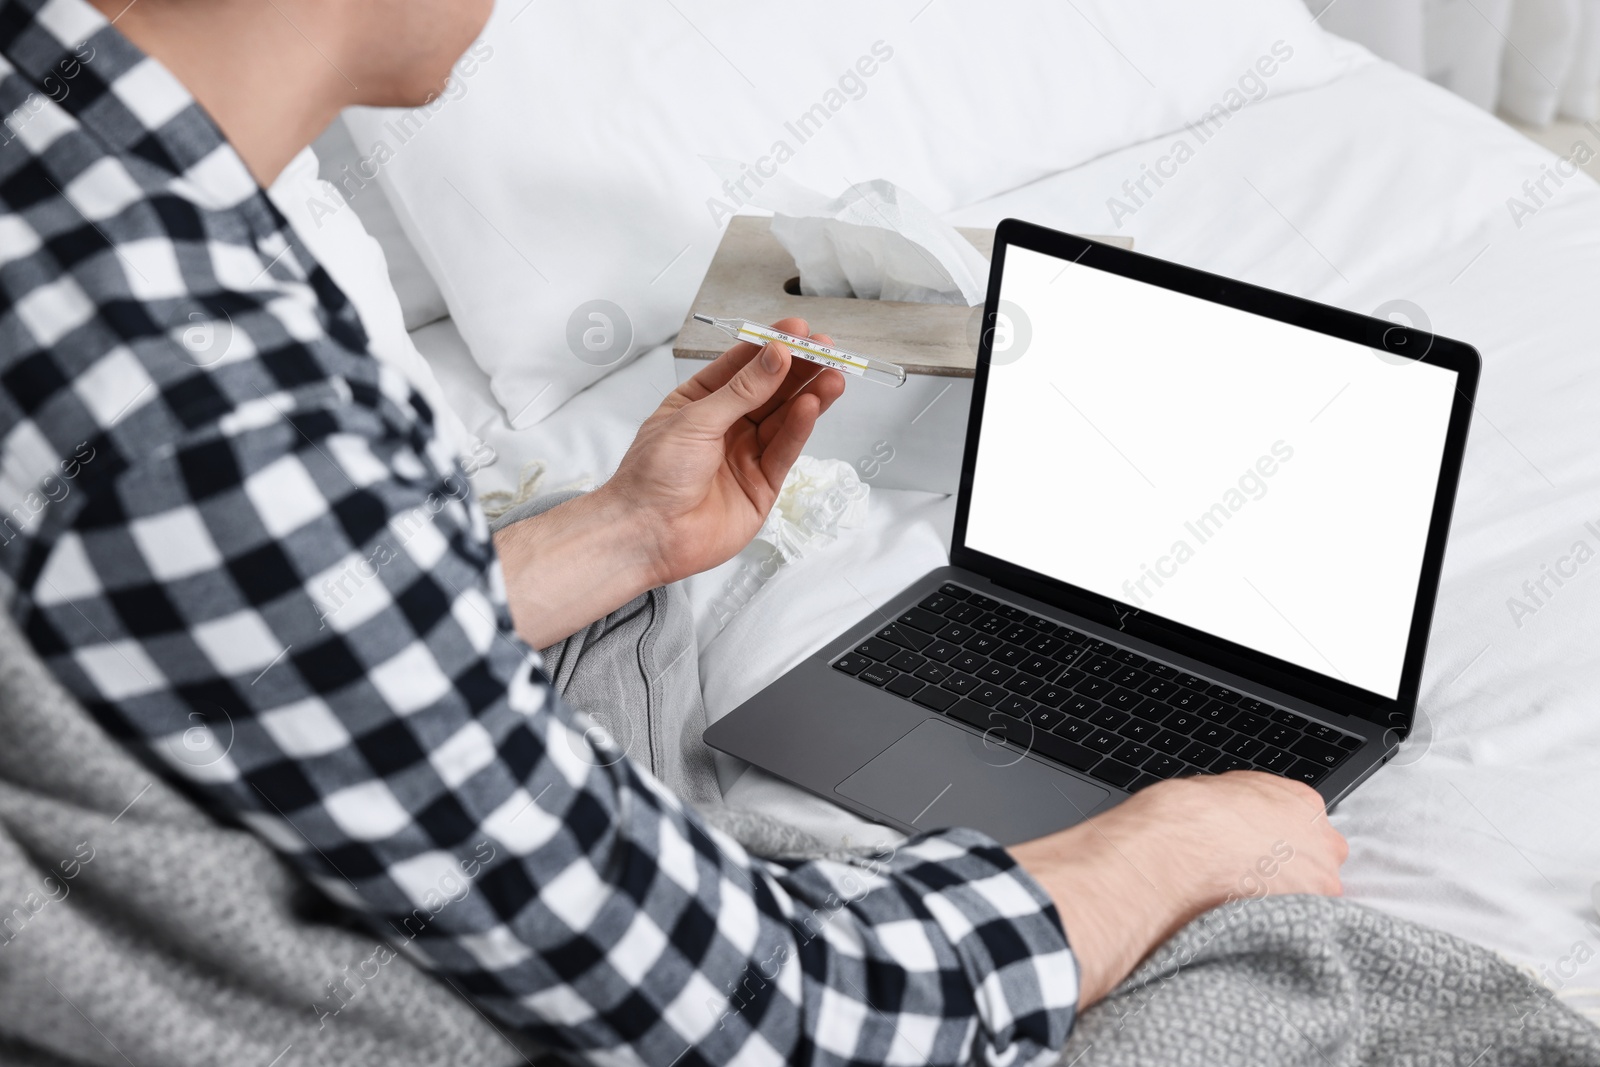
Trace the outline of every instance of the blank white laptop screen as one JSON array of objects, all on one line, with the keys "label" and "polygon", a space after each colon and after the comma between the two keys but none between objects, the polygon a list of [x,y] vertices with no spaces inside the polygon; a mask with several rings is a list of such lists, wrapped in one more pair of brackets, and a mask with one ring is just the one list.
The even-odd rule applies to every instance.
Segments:
[{"label": "blank white laptop screen", "polygon": [[1006,249],[1000,313],[976,459],[965,543],[973,549],[1386,697],[1397,697],[1457,376],[1450,370],[1380,354],[1374,349],[1014,246]]}]

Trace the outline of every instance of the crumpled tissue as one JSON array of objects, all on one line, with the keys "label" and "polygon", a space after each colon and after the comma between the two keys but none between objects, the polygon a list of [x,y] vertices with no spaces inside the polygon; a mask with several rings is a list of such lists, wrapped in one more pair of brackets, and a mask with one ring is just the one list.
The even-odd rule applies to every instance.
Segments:
[{"label": "crumpled tissue", "polygon": [[[953,226],[943,222],[915,196],[884,179],[853,184],[836,197],[829,197],[779,174],[766,180],[745,203],[773,212],[772,233],[796,260],[803,295],[978,306],[985,301],[989,263]],[[736,162],[706,158],[720,178],[738,180],[744,176]]]},{"label": "crumpled tissue", "polygon": [[801,455],[795,462],[787,476],[773,508],[756,538],[772,546],[786,565],[837,540],[842,530],[859,527],[866,522],[870,489],[848,462]]}]

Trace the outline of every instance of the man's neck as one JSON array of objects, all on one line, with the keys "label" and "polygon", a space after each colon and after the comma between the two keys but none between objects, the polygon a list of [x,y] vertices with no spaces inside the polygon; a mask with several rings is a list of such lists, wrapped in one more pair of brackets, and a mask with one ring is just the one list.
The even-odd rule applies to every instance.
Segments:
[{"label": "man's neck", "polygon": [[261,186],[268,187],[295,155],[321,133],[343,108],[357,98],[357,90],[339,70],[339,41],[329,25],[316,20],[315,8],[289,3],[210,0],[200,3],[129,3],[125,0],[89,0],[138,47],[167,67],[210,114]]}]

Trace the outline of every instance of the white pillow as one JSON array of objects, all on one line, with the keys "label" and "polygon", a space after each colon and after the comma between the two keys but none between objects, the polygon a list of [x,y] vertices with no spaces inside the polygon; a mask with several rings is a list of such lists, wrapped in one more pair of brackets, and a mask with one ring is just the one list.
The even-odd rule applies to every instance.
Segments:
[{"label": "white pillow", "polygon": [[375,180],[361,177],[355,146],[344,122],[336,119],[312,146],[318,159],[320,176],[335,186],[354,210],[367,234],[377,241],[384,253],[389,277],[400,304],[406,331],[414,331],[449,316],[442,293],[413,246],[381,185]]},{"label": "white pillow", "polygon": [[1299,0],[937,0],[921,6],[818,0],[800,7],[715,0],[669,3],[599,0],[570,4],[506,0],[462,62],[443,98],[409,113],[355,109],[346,115],[366,171],[378,174],[513,426],[531,425],[627,357],[677,332],[726,222],[746,196],[714,175],[704,156],[747,161],[751,184],[776,171],[830,194],[853,182],[888,177],[940,212],[977,201],[1130,144],[1182,128],[1218,108],[1217,127],[1249,99],[1322,84],[1342,71],[1340,60]]},{"label": "white pillow", "polygon": [[482,445],[445,401],[443,391],[405,329],[400,304],[388,276],[383,249],[365,231],[355,213],[332,185],[318,178],[319,163],[310,146],[296,156],[273,183],[267,194],[355,307],[368,336],[372,356],[399,369],[432,409],[440,438],[471,468],[480,456]]}]

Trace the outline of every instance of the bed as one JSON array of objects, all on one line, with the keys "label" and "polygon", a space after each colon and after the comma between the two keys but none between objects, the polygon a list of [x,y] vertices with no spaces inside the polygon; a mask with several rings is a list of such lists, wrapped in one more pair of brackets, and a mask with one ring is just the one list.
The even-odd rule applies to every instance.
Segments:
[{"label": "bed", "polygon": [[[1485,366],[1428,657],[1417,729],[1393,761],[1343,803],[1333,818],[1352,844],[1344,885],[1352,900],[1477,941],[1536,972],[1569,1003],[1600,1018],[1600,915],[1600,773],[1600,493],[1593,413],[1600,410],[1600,374],[1593,373],[1600,187],[1580,175],[1538,184],[1560,161],[1491,117],[1430,84],[1362,54],[1330,83],[1272,96],[1238,113],[1130,213],[1124,184],[1172,152],[1170,133],[946,213],[954,225],[990,226],[1009,215],[1076,232],[1132,234],[1141,251],[1367,313],[1393,314],[1478,346]],[[701,640],[700,669],[710,718],[720,717],[946,556],[954,504],[948,495],[875,486],[866,522],[828,546],[769,574],[754,550],[688,582]],[[685,373],[663,344],[590,386],[533,426],[513,430],[449,318],[411,333],[455,410],[499,457],[475,477],[481,489],[515,490],[529,463],[542,464],[544,488],[597,483],[615,466],[637,425]],[[729,800],[766,809],[829,838],[862,844],[887,832],[754,769],[721,765]],[[929,412],[949,434],[962,432],[965,405],[949,404]]]}]

